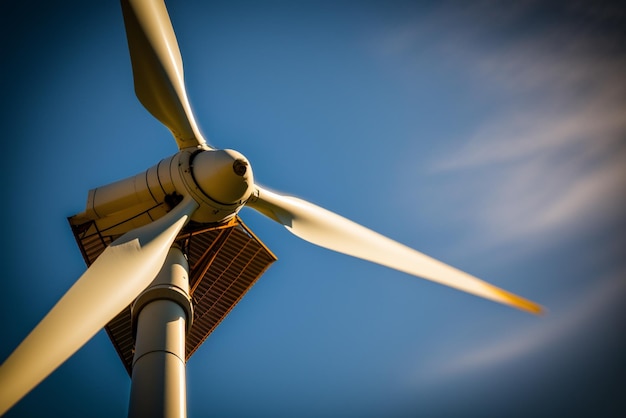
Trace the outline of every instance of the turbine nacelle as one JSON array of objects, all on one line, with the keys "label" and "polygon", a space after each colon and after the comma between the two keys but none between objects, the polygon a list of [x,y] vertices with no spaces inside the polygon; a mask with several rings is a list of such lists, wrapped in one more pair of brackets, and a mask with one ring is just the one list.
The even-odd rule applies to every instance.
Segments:
[{"label": "turbine nacelle", "polygon": [[91,220],[98,220],[109,218],[115,223],[122,222],[149,211],[152,218],[163,216],[169,208],[177,203],[176,196],[191,196],[199,205],[191,220],[202,223],[217,223],[226,221],[235,216],[252,194],[254,189],[253,173],[249,162],[242,154],[234,150],[196,149],[185,149],[165,159],[144,172],[108,185],[89,190],[86,212],[76,216]]}]

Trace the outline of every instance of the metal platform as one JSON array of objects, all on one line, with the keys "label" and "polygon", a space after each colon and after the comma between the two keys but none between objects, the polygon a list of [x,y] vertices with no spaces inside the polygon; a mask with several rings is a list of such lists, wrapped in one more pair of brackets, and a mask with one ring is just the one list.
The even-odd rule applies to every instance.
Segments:
[{"label": "metal platform", "polygon": [[[187,361],[265,271],[277,258],[245,225],[238,216],[226,224],[214,225],[189,223],[181,232],[176,240],[188,258],[190,270],[190,292],[194,309],[193,323],[187,335],[186,346],[186,355]],[[78,245],[88,266],[126,229],[139,226],[135,217],[125,228],[118,223],[112,228],[109,223],[98,220],[86,220],[82,217],[75,216],[68,219]],[[130,305],[107,324],[105,328],[126,369],[130,375],[134,348],[134,339],[132,335]]]}]

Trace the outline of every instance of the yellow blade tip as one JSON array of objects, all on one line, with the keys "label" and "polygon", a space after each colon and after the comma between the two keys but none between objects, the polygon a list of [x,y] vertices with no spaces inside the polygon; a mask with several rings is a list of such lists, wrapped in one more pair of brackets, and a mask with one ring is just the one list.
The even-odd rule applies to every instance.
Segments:
[{"label": "yellow blade tip", "polygon": [[537,315],[542,315],[546,313],[546,310],[540,305],[536,303],[524,298],[499,288],[497,293],[501,296],[501,301],[509,305],[528,312]]}]

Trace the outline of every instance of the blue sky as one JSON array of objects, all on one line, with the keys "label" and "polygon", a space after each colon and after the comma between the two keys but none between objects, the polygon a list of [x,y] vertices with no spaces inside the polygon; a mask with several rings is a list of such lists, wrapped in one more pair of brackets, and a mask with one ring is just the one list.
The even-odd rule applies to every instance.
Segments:
[{"label": "blue sky", "polygon": [[[497,285],[543,304],[549,314],[537,317],[305,243],[251,209],[242,211],[242,218],[279,258],[188,363],[189,417],[375,417],[624,416],[626,258],[624,202],[626,193],[626,58],[623,10],[604,3],[520,1],[513,4],[485,1],[468,6],[458,2],[231,2],[169,1],[168,6],[181,49],[190,99],[202,130],[212,146],[237,149],[251,160],[256,180],[269,188],[300,196]],[[5,129],[2,184],[5,195],[2,213],[4,284],[0,304],[3,320],[0,356],[4,360],[86,268],[65,218],[83,210],[88,190],[140,172],[177,150],[171,135],[136,101],[119,3],[109,1],[93,3],[3,5],[3,125]],[[10,411],[7,416],[126,416],[130,382],[104,331],[97,336]]]}]

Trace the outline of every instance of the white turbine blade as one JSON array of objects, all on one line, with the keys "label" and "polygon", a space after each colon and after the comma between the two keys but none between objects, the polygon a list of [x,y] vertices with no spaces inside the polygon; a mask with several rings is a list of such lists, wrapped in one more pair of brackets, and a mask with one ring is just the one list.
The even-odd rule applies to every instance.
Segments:
[{"label": "white turbine blade", "polygon": [[543,309],[535,303],[487,283],[462,271],[421,253],[316,205],[294,197],[281,195],[259,188],[258,197],[250,201],[248,205],[274,220],[282,224],[295,235],[307,241],[325,248],[383,265],[409,274],[423,278],[488,299],[534,313],[540,313]]},{"label": "white turbine blade", "polygon": [[140,101],[149,112],[171,130],[180,149],[199,146],[208,147],[199,130],[189,103],[184,82],[182,59],[171,22],[163,0],[121,0],[133,72],[136,95]]},{"label": "white turbine blade", "polygon": [[80,348],[107,323],[138,296],[140,292],[148,286],[158,273],[174,240],[197,206],[195,201],[188,197],[163,217],[152,223],[129,232],[112,243],[57,303],[0,367],[0,416],[10,408]]}]

